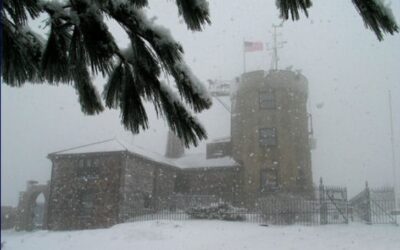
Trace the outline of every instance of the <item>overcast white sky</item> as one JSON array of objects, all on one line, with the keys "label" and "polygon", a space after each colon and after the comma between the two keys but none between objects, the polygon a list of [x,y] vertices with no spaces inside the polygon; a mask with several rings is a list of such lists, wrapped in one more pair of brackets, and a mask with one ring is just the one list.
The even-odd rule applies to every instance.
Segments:
[{"label": "overcast white sky", "polygon": [[[319,0],[314,2],[308,19],[303,16],[298,22],[287,21],[280,31],[282,40],[288,43],[279,52],[281,69],[292,65],[294,69],[300,69],[309,81],[310,100],[309,111],[313,114],[314,130],[318,148],[312,152],[314,182],[322,175],[328,185],[347,185],[351,196],[361,190],[367,179],[372,187],[393,184],[393,171],[391,159],[388,89],[392,92],[398,178],[400,174],[399,162],[400,122],[400,35],[386,36],[384,42],[379,42],[371,31],[365,29],[362,20],[349,0]],[[1,179],[2,205],[17,205],[19,191],[24,191],[26,180],[33,179],[43,182],[49,180],[51,167],[50,161],[46,157],[48,153],[70,147],[123,135],[128,139],[160,152],[164,145],[165,123],[154,119],[150,131],[134,138],[120,127],[118,112],[108,111],[98,116],[84,116],[80,111],[75,92],[71,86],[26,85],[21,88],[11,88],[1,84]],[[243,70],[242,40],[271,42],[271,25],[280,23],[274,0],[236,0],[212,1],[210,5],[212,25],[206,27],[203,32],[190,32],[177,16],[177,10],[173,1],[154,1],[150,3],[149,16],[157,16],[156,22],[169,28],[174,36],[184,47],[186,60],[200,80],[215,79],[226,80],[239,76]],[[247,70],[269,69],[271,58],[269,52],[247,54]],[[119,45],[127,45],[126,38],[114,23],[110,23],[110,29],[117,36]],[[392,9],[399,24],[400,18],[400,1],[392,1]],[[208,124],[216,124],[205,113],[200,116]],[[104,80],[97,77],[96,83],[102,91]],[[323,102],[322,108],[315,107]]]}]

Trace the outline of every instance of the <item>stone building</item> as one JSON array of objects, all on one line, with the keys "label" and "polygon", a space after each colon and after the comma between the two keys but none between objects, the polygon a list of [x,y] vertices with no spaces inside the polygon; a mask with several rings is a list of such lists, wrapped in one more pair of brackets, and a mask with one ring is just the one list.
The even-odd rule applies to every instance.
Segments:
[{"label": "stone building", "polygon": [[52,163],[52,169],[48,208],[48,229],[59,230],[106,227],[127,220],[131,214],[146,213],[149,208],[168,209],[175,205],[171,202],[175,194],[205,194],[226,197],[229,201],[233,201],[234,194],[231,188],[235,183],[238,164],[229,157],[214,159],[206,159],[205,155],[189,154],[179,158],[169,158],[131,145],[127,146],[114,139],[53,153],[48,156]]},{"label": "stone building", "polygon": [[[312,195],[311,155],[309,143],[308,116],[306,105],[308,91],[306,77],[290,71],[279,70],[270,72],[258,71],[244,74],[240,82],[236,83],[229,99],[229,107],[224,106],[230,113],[224,128],[229,135],[208,141],[203,152],[185,151],[177,138],[169,133],[164,156],[139,147],[120,142],[116,139],[109,140],[52,153],[48,157],[52,162],[52,170],[48,203],[48,229],[58,230],[105,227],[130,219],[132,213],[146,213],[152,209],[176,209],[179,197],[190,195],[204,195],[227,201],[237,206],[254,207],[258,197],[286,193],[307,196]],[[217,95],[214,105],[221,101]],[[212,123],[220,123],[216,120]]]}]

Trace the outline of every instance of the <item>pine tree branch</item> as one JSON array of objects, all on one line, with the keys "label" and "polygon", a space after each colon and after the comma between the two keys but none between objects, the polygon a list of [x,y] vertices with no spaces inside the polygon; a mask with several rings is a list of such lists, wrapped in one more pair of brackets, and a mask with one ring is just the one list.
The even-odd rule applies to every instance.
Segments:
[{"label": "pine tree branch", "polygon": [[83,113],[90,115],[98,114],[104,110],[100,97],[90,78],[89,72],[88,71],[86,65],[82,64],[77,64],[74,73],[74,86],[77,91],[79,98],[79,102],[81,105],[81,109]]},{"label": "pine tree branch", "polygon": [[69,59],[70,65],[74,66],[69,68],[74,81],[74,86],[77,91],[79,97],[79,101],[81,105],[82,112],[91,115],[101,113],[104,109],[100,97],[90,78],[90,76],[86,65],[87,65],[88,56],[84,47],[81,41],[83,36],[80,31],[79,27],[75,27],[71,40],[69,52]]},{"label": "pine tree branch", "polygon": [[133,73],[131,65],[127,62],[120,62],[118,66],[115,68],[106,84],[103,92],[103,96],[106,102],[106,106],[112,108],[120,107],[121,111],[121,121],[125,128],[135,133],[139,133],[140,129],[148,129],[148,119],[141,97],[141,93],[140,84],[137,82]]},{"label": "pine tree branch", "polygon": [[[128,112],[123,112],[128,108],[122,103],[128,103],[131,97],[125,94],[127,86],[134,85],[134,93],[151,101],[154,105],[157,115],[166,119],[171,129],[177,134],[179,134],[184,141],[186,146],[193,145],[197,145],[198,141],[206,137],[206,133],[198,122],[182,104],[177,95],[168,90],[168,87],[161,83],[157,77],[160,73],[160,67],[156,60],[156,56],[151,52],[150,48],[146,47],[146,43],[139,37],[131,34],[132,47],[127,51],[124,54],[130,69],[134,72],[133,81],[127,81],[126,71],[127,65],[122,62],[115,68],[106,85],[103,94],[106,101],[106,106],[113,108],[120,106],[123,119],[123,124],[129,129],[136,133],[139,131],[140,127],[132,125],[138,122],[135,117],[127,117]],[[143,129],[148,125],[141,120]]]},{"label": "pine tree branch", "polygon": [[[183,61],[182,56],[183,50],[180,44],[175,41],[168,30],[162,26],[156,25],[146,18],[146,17],[142,12],[133,10],[123,5],[115,6],[109,14],[118,20],[132,32],[129,33],[143,38],[150,44],[162,66],[166,69],[167,72],[173,76],[177,85],[180,94],[191,107],[197,112],[199,112],[210,107],[212,103],[203,84],[193,75],[189,68]],[[132,38],[132,44],[139,42],[139,40],[134,41]],[[124,16],[128,16],[132,19],[125,19]],[[144,46],[141,50],[147,50]]]},{"label": "pine tree branch", "polygon": [[384,5],[384,3],[379,0],[351,0],[362,18],[364,22],[366,27],[372,30],[376,35],[379,41],[383,41],[383,33],[390,33],[392,36],[395,32],[399,33],[399,29],[396,23],[390,7]]},{"label": "pine tree branch", "polygon": [[41,11],[41,7],[38,2],[37,0],[3,0],[3,7],[8,13],[12,19],[15,24],[20,25],[25,25],[28,19],[28,14],[31,18],[35,18],[38,17]]},{"label": "pine tree branch", "polygon": [[101,9],[95,5],[90,6],[85,0],[76,0],[71,4],[78,14],[77,17],[79,20],[77,25],[82,32],[83,40],[91,66],[92,71],[96,74],[100,72],[105,76],[111,72],[113,65],[112,59],[115,53],[118,49],[113,37],[109,31],[107,25],[103,21]]},{"label": "pine tree branch", "polygon": [[69,29],[69,26],[65,26],[59,18],[52,16],[51,19],[51,26],[50,33],[45,50],[44,49],[41,65],[41,70],[42,74],[47,81],[51,84],[57,84],[60,82],[70,82],[73,78],[71,75],[70,67],[70,63],[68,53],[71,37]]},{"label": "pine tree branch", "polygon": [[180,138],[182,139],[185,146],[188,147],[191,145],[197,146],[199,140],[207,139],[207,134],[205,130],[198,120],[190,114],[187,110],[182,104],[177,96],[162,82],[160,82],[159,92],[157,98],[159,98],[165,119],[166,119],[170,129]]},{"label": "pine tree branch", "polygon": [[209,10],[209,6],[207,0],[176,0],[176,4],[178,8],[179,14],[184,17],[185,22],[190,30],[201,31],[206,24],[211,24]]},{"label": "pine tree branch", "polygon": [[120,62],[114,69],[109,78],[104,88],[103,95],[103,97],[105,101],[105,105],[110,108],[114,108],[115,109],[119,107],[120,101],[122,97],[123,85],[124,85],[126,81],[126,77],[125,66],[126,62]]},{"label": "pine tree branch", "polygon": [[293,21],[294,20],[299,20],[300,16],[299,12],[300,8],[308,18],[308,10],[306,10],[312,6],[312,4],[311,0],[277,0],[276,3],[278,9],[279,9],[280,13],[280,17],[284,19],[285,20],[289,19],[290,14]]},{"label": "pine tree branch", "polygon": [[26,81],[37,82],[41,81],[40,75],[38,74],[39,70],[42,51],[42,43],[33,32],[28,29],[21,29],[10,21],[3,15],[2,17],[3,35],[3,54],[1,66],[2,66],[2,75],[5,83],[11,86],[22,86]]}]

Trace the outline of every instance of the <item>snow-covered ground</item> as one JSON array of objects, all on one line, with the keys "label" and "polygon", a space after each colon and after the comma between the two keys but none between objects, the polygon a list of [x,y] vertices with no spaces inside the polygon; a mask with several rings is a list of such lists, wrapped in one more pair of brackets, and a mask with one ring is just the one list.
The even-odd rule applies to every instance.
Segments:
[{"label": "snow-covered ground", "polygon": [[391,225],[374,225],[370,226],[361,224],[317,226],[310,227],[302,226],[262,226],[255,224],[235,222],[211,221],[150,221],[120,224],[108,229],[55,232],[43,231],[29,232],[1,231],[1,241],[5,243],[3,250],[86,250],[92,249],[98,250],[102,249],[121,250],[127,249],[144,250],[161,249],[170,250],[189,249],[193,250],[200,249],[212,250],[217,249],[246,249],[250,250],[263,249],[356,249],[400,249],[400,227]]}]

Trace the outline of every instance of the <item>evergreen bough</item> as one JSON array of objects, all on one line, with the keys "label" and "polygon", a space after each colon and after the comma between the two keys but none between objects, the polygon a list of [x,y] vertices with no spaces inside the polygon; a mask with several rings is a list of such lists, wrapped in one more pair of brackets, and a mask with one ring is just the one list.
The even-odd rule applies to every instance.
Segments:
[{"label": "evergreen bough", "polygon": [[[103,92],[106,107],[120,109],[122,122],[125,127],[135,133],[148,127],[148,118],[143,104],[145,100],[153,102],[158,115],[165,118],[171,130],[182,139],[185,146],[197,145],[199,140],[206,138],[206,131],[189,111],[188,107],[199,113],[213,104],[204,87],[192,73],[183,60],[183,47],[173,39],[168,30],[147,18],[142,9],[148,5],[148,0],[70,0],[56,1],[34,0],[4,0],[1,19],[3,30],[2,45],[3,53],[1,73],[5,84],[12,86],[21,86],[26,82],[40,83],[45,81],[51,84],[66,83],[74,86],[78,94],[82,112],[90,115],[99,113],[104,109],[100,96],[91,79],[91,74],[101,74],[108,79]],[[373,30],[379,40],[383,40],[383,33],[391,33],[398,32],[398,28],[390,9],[379,0],[351,0],[365,22],[366,27]],[[176,0],[178,15],[182,16],[189,30],[201,31],[205,24],[210,24],[208,4],[206,0]],[[311,0],[277,0],[276,4],[284,21],[291,16],[293,20],[299,20],[301,10],[308,16],[308,10],[312,5]],[[127,34],[131,44],[127,50],[120,50],[104,21],[104,17],[113,18]],[[46,41],[29,29],[28,18],[37,19],[43,12],[49,16],[50,33]],[[173,92],[165,83],[160,80],[161,74],[171,75],[175,81],[179,95]],[[183,105],[182,99],[188,106]]]},{"label": "evergreen bough", "polygon": [[[26,82],[38,83],[46,81],[50,84],[68,83],[73,85],[77,92],[82,111],[90,115],[99,113],[104,109],[100,96],[91,79],[91,74],[101,74],[108,79],[103,92],[106,107],[120,109],[122,124],[128,129],[135,133],[148,128],[148,118],[142,101],[151,101],[154,105],[158,116],[165,118],[171,130],[181,138],[186,146],[197,145],[198,141],[206,138],[206,131],[191,113],[189,109],[199,112],[210,107],[212,103],[204,86],[193,74],[183,60],[183,47],[173,39],[168,30],[147,18],[142,9],[148,5],[147,0],[75,0],[53,1],[27,0],[4,0],[2,13],[3,41],[2,76],[5,84],[12,86],[21,86]],[[205,0],[176,0],[178,14],[182,16],[190,30],[201,31],[203,26],[210,23],[208,4]],[[130,42],[129,48],[125,50],[119,49],[103,18],[105,17],[113,18],[128,35]],[[28,18],[36,19],[41,13],[48,13],[50,32],[46,42],[28,28]],[[161,74],[171,75],[175,81],[179,96],[161,80]],[[182,100],[188,105],[183,105]]]},{"label": "evergreen bough", "polygon": [[[383,33],[388,33],[392,35],[396,32],[398,32],[398,27],[392,12],[389,6],[385,4],[385,0],[351,0],[353,4],[359,13],[363,20],[366,27],[372,30],[376,35],[379,41],[383,41]],[[312,7],[312,0],[276,0],[276,4],[278,9],[279,9],[281,18],[285,20],[289,19],[290,17],[294,20],[298,20],[300,17],[299,11],[303,11],[308,18],[308,9]]]}]

